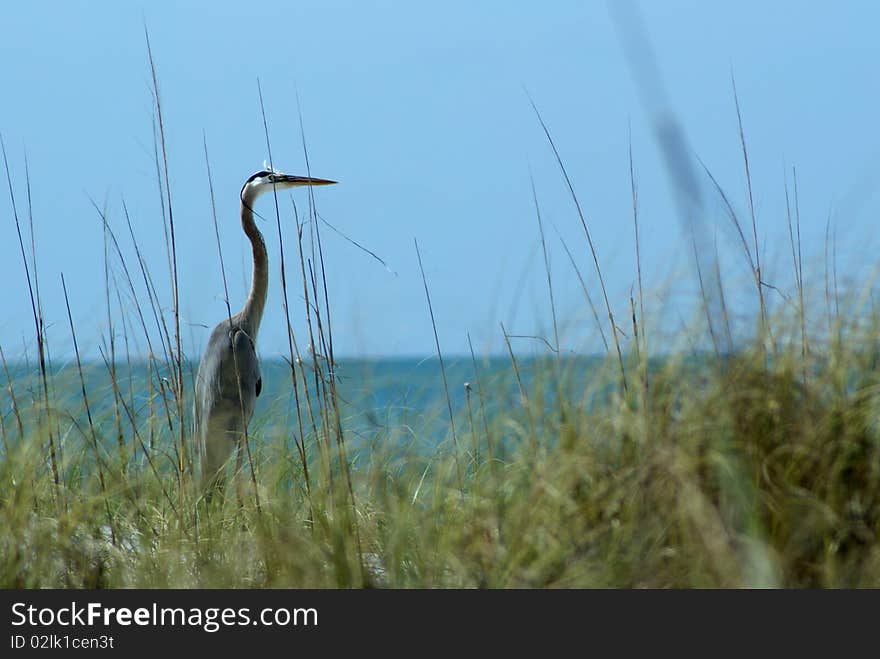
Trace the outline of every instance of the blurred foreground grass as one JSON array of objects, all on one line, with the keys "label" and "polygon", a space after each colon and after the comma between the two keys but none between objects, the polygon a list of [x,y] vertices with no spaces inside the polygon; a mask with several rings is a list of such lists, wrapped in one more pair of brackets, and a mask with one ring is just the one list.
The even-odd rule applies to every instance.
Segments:
[{"label": "blurred foreground grass", "polygon": [[[4,450],[0,464],[0,573],[3,587],[802,587],[880,586],[880,435],[878,431],[877,327],[852,326],[821,350],[806,350],[796,341],[770,351],[760,344],[726,359],[664,360],[631,380],[626,393],[614,386],[588,405],[591,387],[547,401],[540,391],[571,379],[551,360],[511,407],[482,421],[475,406],[458,418],[458,432],[430,454],[392,450],[387,442],[366,442],[350,455],[351,490],[347,487],[338,454],[309,451],[310,483],[306,489],[300,464],[282,433],[253,442],[260,507],[248,477],[240,478],[209,505],[198,500],[186,474],[181,478],[172,455],[157,445],[148,463],[140,446],[132,446],[125,464],[102,446],[100,478],[86,429],[68,426],[57,487],[47,459],[45,431],[35,425],[20,438],[11,412],[4,415]],[[616,362],[610,361],[594,382],[613,380]]]}]

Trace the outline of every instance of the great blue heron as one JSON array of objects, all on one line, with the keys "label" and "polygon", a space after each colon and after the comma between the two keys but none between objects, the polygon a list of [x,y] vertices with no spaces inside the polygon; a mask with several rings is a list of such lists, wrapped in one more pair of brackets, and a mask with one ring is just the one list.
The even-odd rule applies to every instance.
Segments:
[{"label": "great blue heron", "polygon": [[260,395],[262,384],[255,344],[266,301],[268,285],[268,256],[263,236],[255,224],[253,206],[258,196],[263,192],[302,186],[330,185],[336,181],[282,174],[278,172],[262,170],[250,176],[242,187],[240,195],[242,229],[252,244],[253,272],[250,292],[241,311],[219,323],[212,332],[200,362],[195,384],[194,427],[195,448],[199,458],[200,476],[203,487],[208,487],[220,480],[224,468],[233,451],[240,443],[253,413],[256,398]]}]

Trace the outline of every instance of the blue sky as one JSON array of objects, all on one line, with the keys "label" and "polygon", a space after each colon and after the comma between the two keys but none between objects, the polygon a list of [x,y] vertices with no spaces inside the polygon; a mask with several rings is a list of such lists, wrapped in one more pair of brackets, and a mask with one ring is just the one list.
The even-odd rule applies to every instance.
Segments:
[{"label": "blue sky", "polygon": [[[551,320],[530,180],[533,176],[546,230],[565,350],[594,352],[600,346],[578,284],[555,230],[567,242],[598,302],[595,273],[571,198],[524,90],[534,99],[552,133],[589,222],[615,312],[624,318],[636,277],[627,150],[631,133],[638,184],[648,320],[671,331],[693,314],[693,271],[661,156],[606,2],[499,2],[150,3],[86,2],[7,3],[2,11],[0,132],[6,145],[19,211],[26,209],[25,153],[30,171],[38,268],[50,343],[57,355],[69,354],[70,342],[59,274],[65,273],[81,347],[94,356],[106,330],[101,223],[89,199],[106,206],[113,229],[126,238],[122,201],[127,205],[140,244],[170,312],[167,263],[152,149],[152,104],[144,25],[149,29],[164,109],[178,253],[184,349],[196,356],[225,310],[203,151],[203,135],[207,141],[233,310],[243,302],[250,274],[249,251],[238,224],[238,191],[244,179],[267,160],[256,80],[262,85],[274,163],[285,172],[305,174],[297,101],[299,96],[312,174],[341,182],[316,192],[317,210],[332,224],[386,260],[396,275],[330,231],[324,233],[336,349],[341,355],[429,355],[434,340],[412,241],[419,239],[444,352],[466,353],[468,331],[479,353],[504,351],[499,321],[513,334],[551,336]],[[807,282],[820,286],[826,220],[836,228],[841,282],[861,277],[873,266],[880,162],[877,8],[875,3],[721,2],[642,2],[642,12],[670,102],[693,150],[709,166],[745,218],[747,198],[730,76],[734,72],[748,140],[766,279],[788,291],[791,285],[783,186],[787,169],[797,166]],[[10,355],[34,350],[32,320],[8,194],[0,202],[0,275],[4,288],[0,343]],[[271,199],[262,199],[260,209],[272,264],[269,300],[259,343],[264,359],[287,352],[278,271],[278,241]],[[721,214],[707,209],[707,219],[717,229],[728,286],[746,289],[749,280]],[[295,258],[289,198],[281,197],[287,257]],[[299,299],[292,299],[294,330],[303,332]],[[518,339],[519,351],[541,351],[541,342]],[[128,240],[121,240],[131,268],[136,266]]]}]

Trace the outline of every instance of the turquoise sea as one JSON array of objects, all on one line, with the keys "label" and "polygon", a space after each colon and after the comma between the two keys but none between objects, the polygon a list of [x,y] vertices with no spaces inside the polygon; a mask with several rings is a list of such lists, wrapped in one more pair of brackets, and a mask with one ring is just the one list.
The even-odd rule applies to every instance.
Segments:
[{"label": "turquoise sea", "polygon": [[[557,391],[548,376],[553,368],[561,371],[568,395],[596,397],[596,388],[589,386],[603,360],[597,357],[535,358],[517,360],[515,369],[509,356],[475,360],[468,357],[444,358],[446,388],[438,358],[341,359],[336,365],[335,376],[342,423],[347,444],[356,448],[381,442],[385,447],[429,452],[451,437],[450,406],[459,435],[467,434],[472,424],[483,424],[520,409],[523,391],[532,403],[550,404]],[[75,360],[52,364],[48,380],[53,422],[65,446],[84,446],[89,433],[88,412],[103,444],[115,444],[121,427],[125,442],[146,441],[148,431],[156,445],[168,440],[177,421],[170,387],[171,375],[164,363],[152,368],[145,362],[117,362],[114,376],[105,363],[91,362],[82,366],[88,410],[83,400],[83,389]],[[256,442],[281,434],[291,439],[300,431],[290,365],[281,359],[261,361],[263,384],[249,432]],[[43,414],[43,391],[38,366],[32,362],[9,364],[10,378],[0,390],[0,411],[6,436],[14,439],[18,430],[12,395],[26,426],[25,437]],[[184,363],[184,423],[191,424],[192,404],[192,379],[198,363]],[[307,365],[308,393],[298,380],[304,420],[306,398],[318,407],[313,371]],[[169,421],[164,399],[172,411]],[[310,424],[304,422],[306,436]]]}]

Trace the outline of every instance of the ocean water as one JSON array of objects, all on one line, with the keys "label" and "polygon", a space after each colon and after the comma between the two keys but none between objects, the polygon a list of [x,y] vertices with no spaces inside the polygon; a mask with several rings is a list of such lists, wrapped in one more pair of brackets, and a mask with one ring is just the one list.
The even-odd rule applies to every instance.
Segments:
[{"label": "ocean water", "polygon": [[[532,401],[550,405],[558,390],[549,374],[561,371],[566,395],[584,397],[604,360],[596,357],[569,357],[559,360],[534,358],[518,360],[516,372],[508,356],[474,361],[469,357],[444,358],[446,387],[439,360],[407,358],[343,359],[336,364],[335,377],[341,417],[347,444],[355,447],[378,442],[429,452],[451,436],[450,407],[459,433],[467,432],[473,420],[476,425],[521,411],[521,386]],[[146,362],[117,363],[114,374],[104,363],[93,362],[82,366],[88,409],[83,401],[83,387],[75,361],[52,365],[49,378],[49,394],[54,416],[66,444],[78,444],[87,438],[89,412],[103,442],[116,442],[117,430],[121,425],[126,442],[144,438],[148,427],[158,443],[168,431],[163,396],[173,408],[169,370],[160,364],[158,376]],[[260,363],[263,384],[249,432],[256,442],[280,435],[291,436],[300,431],[290,365],[284,360],[264,360]],[[26,425],[34,425],[42,411],[42,384],[35,363],[10,364],[10,380],[0,391],[0,412],[8,436],[16,428],[11,388]],[[186,398],[184,403],[185,423],[191,424],[193,379],[198,363],[184,364]],[[308,395],[298,383],[301,406],[309,398],[317,408],[316,384],[307,365]],[[112,384],[116,380],[119,400]]]}]

